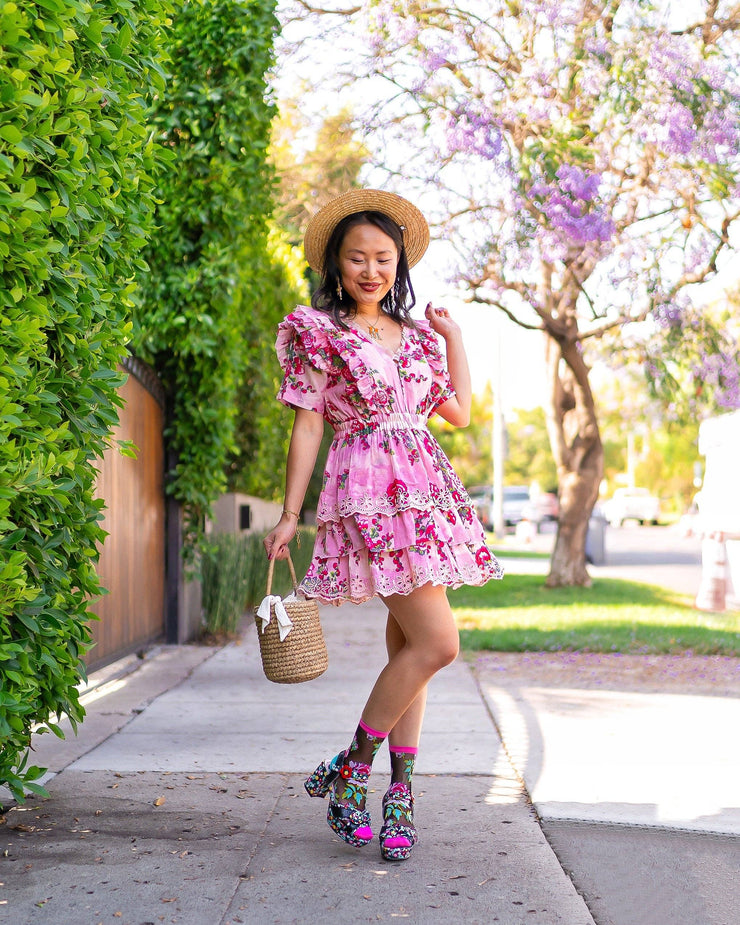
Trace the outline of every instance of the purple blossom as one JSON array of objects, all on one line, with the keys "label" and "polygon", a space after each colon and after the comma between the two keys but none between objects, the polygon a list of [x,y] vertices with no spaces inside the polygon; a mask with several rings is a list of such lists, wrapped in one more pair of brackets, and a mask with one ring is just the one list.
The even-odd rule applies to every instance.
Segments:
[{"label": "purple blossom", "polygon": [[446,129],[447,142],[450,153],[463,152],[477,155],[489,160],[496,160],[501,153],[503,145],[502,134],[498,124],[490,114],[474,110],[466,110],[461,107],[454,113],[450,115]]},{"label": "purple blossom", "polygon": [[703,156],[708,162],[715,163],[721,159],[720,152],[725,151],[736,152],[740,147],[740,121],[736,112],[732,112],[725,108],[716,108],[711,110],[706,114],[702,128],[702,142],[701,147]]},{"label": "purple blossom", "polygon": [[368,9],[367,28],[370,35],[370,45],[376,53],[388,49],[389,44],[400,46],[411,43],[418,37],[420,29],[417,19],[413,16],[399,14],[394,8],[394,4],[385,0]]},{"label": "purple blossom", "polygon": [[695,365],[693,371],[694,377],[706,386],[711,386],[714,390],[714,400],[719,407],[728,408],[740,408],[740,368],[738,364],[738,357],[727,352],[722,351],[704,356],[699,364]]},{"label": "purple blossom", "polygon": [[654,73],[655,82],[667,84],[674,89],[683,93],[690,94],[693,90],[693,79],[699,70],[695,45],[688,36],[679,36],[665,35],[658,35],[650,50],[649,59],[649,67]]},{"label": "purple blossom", "polygon": [[684,319],[684,307],[675,303],[665,303],[657,306],[653,312],[653,316],[656,322],[660,327],[667,328],[676,328],[682,326]]},{"label": "purple blossom", "polygon": [[688,155],[691,151],[697,136],[697,132],[692,112],[685,106],[679,103],[665,104],[657,109],[655,119],[655,141],[666,154]]},{"label": "purple blossom", "polygon": [[607,55],[610,51],[610,44],[605,36],[599,36],[595,34],[585,40],[584,47],[589,53],[597,57],[601,57]]},{"label": "purple blossom", "polygon": [[590,173],[576,165],[562,164],[556,174],[557,183],[535,182],[530,191],[531,195],[539,201],[539,206],[555,234],[546,243],[551,256],[563,257],[563,248],[573,244],[581,246],[596,242],[607,243],[614,233],[614,221],[596,201],[602,178],[596,173]]},{"label": "purple blossom", "polygon": [[588,174],[581,168],[575,165],[563,164],[558,168],[556,175],[560,183],[560,187],[563,192],[571,194],[574,198],[592,202],[597,196],[601,181],[600,175],[595,173]]},{"label": "purple blossom", "polygon": [[534,19],[543,18],[550,25],[554,27],[563,26],[574,26],[580,24],[582,17],[581,4],[573,0],[537,0],[530,9],[530,13]]},{"label": "purple blossom", "polygon": [[448,64],[448,54],[442,50],[428,49],[421,55],[425,69],[430,73],[432,73],[444,67]]}]

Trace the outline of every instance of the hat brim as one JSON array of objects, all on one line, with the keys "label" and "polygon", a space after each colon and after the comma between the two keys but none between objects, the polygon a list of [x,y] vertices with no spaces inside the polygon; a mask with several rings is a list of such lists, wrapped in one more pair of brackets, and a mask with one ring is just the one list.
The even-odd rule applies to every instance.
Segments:
[{"label": "hat brim", "polygon": [[402,229],[404,245],[409,267],[413,267],[421,258],[429,245],[429,229],[425,218],[418,208],[400,196],[389,192],[371,189],[355,189],[343,194],[327,203],[310,221],[304,237],[304,248],[306,259],[310,267],[317,272],[322,273],[325,251],[332,233],[341,220],[350,215],[367,211],[379,212],[389,217]]}]

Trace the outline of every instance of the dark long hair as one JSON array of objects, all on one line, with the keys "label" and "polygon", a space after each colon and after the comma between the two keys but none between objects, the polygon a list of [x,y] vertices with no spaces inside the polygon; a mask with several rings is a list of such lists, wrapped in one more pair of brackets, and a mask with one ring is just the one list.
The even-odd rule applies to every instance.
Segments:
[{"label": "dark long hair", "polygon": [[[416,302],[409,274],[408,262],[401,228],[387,215],[374,211],[363,211],[346,216],[335,227],[327,243],[324,258],[320,285],[312,295],[311,304],[313,308],[332,315],[336,324],[342,328],[347,329],[346,319],[352,319],[356,313],[356,306],[353,301],[345,297],[340,299],[337,293],[337,285],[340,280],[339,253],[346,234],[352,227],[362,224],[373,224],[393,240],[398,252],[395,284],[380,303],[382,310],[398,323],[416,327],[409,314]],[[391,292],[394,296],[395,304],[391,304]]]}]

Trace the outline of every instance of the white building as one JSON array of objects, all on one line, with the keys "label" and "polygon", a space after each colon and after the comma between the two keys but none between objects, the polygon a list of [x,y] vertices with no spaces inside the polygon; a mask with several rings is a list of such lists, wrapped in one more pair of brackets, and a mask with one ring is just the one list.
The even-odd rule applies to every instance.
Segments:
[{"label": "white building", "polygon": [[[726,540],[728,574],[731,584],[728,591],[736,603],[740,597],[740,410],[705,420],[699,427],[699,451],[705,458],[705,473],[702,488],[697,497],[702,531],[706,537]],[[704,555],[704,569],[709,566]]]}]

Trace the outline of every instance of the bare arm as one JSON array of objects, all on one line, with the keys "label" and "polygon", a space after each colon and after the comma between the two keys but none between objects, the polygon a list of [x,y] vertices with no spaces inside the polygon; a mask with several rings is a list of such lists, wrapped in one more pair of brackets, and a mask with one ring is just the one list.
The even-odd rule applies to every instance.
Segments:
[{"label": "bare arm", "polygon": [[265,537],[264,544],[268,558],[283,559],[287,557],[288,544],[296,534],[298,517],[313,469],[324,432],[324,422],[320,413],[304,409],[296,409],[286,466],[286,488],[283,514],[273,530]]},{"label": "bare arm", "polygon": [[461,330],[459,326],[449,315],[446,309],[435,309],[430,303],[427,307],[425,313],[432,329],[445,339],[448,372],[455,395],[436,409],[437,413],[452,426],[465,427],[469,424],[472,396],[472,386],[467,358],[463,343]]}]

